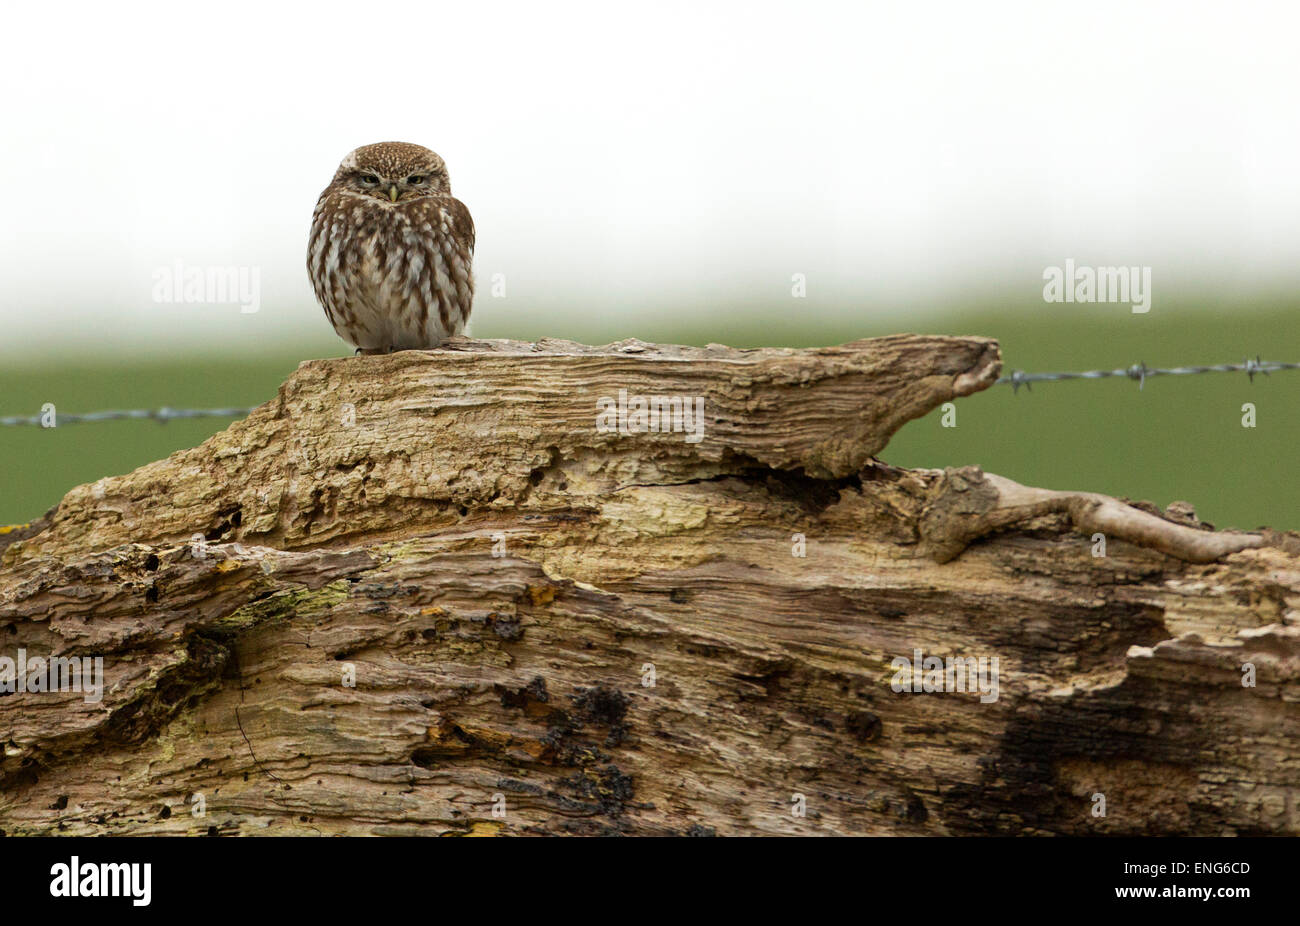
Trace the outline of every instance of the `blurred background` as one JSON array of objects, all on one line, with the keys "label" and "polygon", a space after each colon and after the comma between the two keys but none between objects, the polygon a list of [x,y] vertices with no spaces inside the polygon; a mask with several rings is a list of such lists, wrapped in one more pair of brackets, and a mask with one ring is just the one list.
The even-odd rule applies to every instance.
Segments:
[{"label": "blurred background", "polygon": [[[0,231],[0,416],[122,408],[253,405],[267,400],[302,359],[348,354],[315,303],[303,263],[314,201],[350,148],[386,139],[419,142],[441,153],[478,226],[474,336],[809,347],[904,331],[996,336],[1008,368],[1036,371],[1300,359],[1300,80],[1294,7],[1281,3],[656,3],[651,9],[575,3],[392,3],[382,5],[227,3],[202,8],[140,3],[14,9],[0,44],[0,172],[7,180]],[[908,425],[881,455],[898,466],[978,465],[1029,484],[1168,502],[1185,499],[1217,526],[1300,528],[1300,371],[1155,379],[1041,384],[1015,395],[1004,385],[959,402],[957,428],[941,428],[938,414]],[[226,420],[0,428],[0,525],[38,517],[74,485],[125,471],[207,438]],[[1118,303],[1046,303],[1043,272],[1070,259],[1082,266],[1148,266],[1153,281],[1149,313]],[[257,282],[256,303],[183,301],[158,290],[177,268],[238,267]],[[1257,428],[1241,427],[1244,402],[1257,405]]]}]

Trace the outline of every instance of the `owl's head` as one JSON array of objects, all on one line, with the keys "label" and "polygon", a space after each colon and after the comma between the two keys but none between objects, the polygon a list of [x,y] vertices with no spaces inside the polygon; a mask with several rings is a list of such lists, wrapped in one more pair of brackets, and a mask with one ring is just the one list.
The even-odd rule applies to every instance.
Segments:
[{"label": "owl's head", "polygon": [[405,201],[429,195],[450,193],[449,177],[444,160],[433,151],[418,145],[401,142],[383,142],[357,148],[343,159],[334,177],[333,186],[341,187],[391,202]]}]

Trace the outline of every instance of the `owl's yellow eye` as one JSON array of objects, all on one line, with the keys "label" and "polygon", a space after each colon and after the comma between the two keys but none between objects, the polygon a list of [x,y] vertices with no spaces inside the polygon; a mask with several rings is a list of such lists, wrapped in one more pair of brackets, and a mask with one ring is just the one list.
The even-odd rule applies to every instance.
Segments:
[{"label": "owl's yellow eye", "polygon": [[407,181],[409,184],[416,185],[423,183],[426,178],[422,175],[413,175],[409,177],[408,176]]},{"label": "owl's yellow eye", "polygon": [[370,185],[378,184],[378,177],[370,174],[366,174],[359,177],[364,184]]}]

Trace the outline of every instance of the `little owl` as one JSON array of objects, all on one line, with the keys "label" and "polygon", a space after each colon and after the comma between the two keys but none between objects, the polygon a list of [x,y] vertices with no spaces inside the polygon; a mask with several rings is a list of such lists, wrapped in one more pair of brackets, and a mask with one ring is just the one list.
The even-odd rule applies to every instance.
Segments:
[{"label": "little owl", "polygon": [[405,349],[431,349],[464,330],[470,314],[473,291],[471,266],[476,231],[467,207],[451,195],[448,173],[443,159],[429,149],[410,143],[386,142],[360,147],[346,156],[315,206],[306,261],[314,290],[336,332],[361,353],[370,354]]}]

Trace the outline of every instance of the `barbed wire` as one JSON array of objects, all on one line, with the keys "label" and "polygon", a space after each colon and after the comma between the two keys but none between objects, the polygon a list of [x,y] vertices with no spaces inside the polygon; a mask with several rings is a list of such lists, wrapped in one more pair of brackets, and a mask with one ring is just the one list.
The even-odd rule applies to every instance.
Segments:
[{"label": "barbed wire", "polygon": [[1150,368],[1143,362],[1123,369],[1062,372],[1026,373],[1018,369],[996,381],[1000,385],[1010,384],[1016,393],[1022,385],[1028,390],[1033,382],[1048,382],[1081,379],[1101,379],[1115,377],[1124,377],[1138,381],[1140,390],[1144,387],[1146,379],[1161,376],[1194,375],[1219,372],[1246,372],[1252,384],[1256,374],[1267,375],[1271,372],[1300,369],[1300,363],[1263,361],[1257,356],[1254,360],[1247,358],[1240,363],[1164,368]]},{"label": "barbed wire", "polygon": [[46,415],[0,417],[0,426],[40,425],[50,427],[70,423],[119,420],[154,420],[164,424],[170,420],[218,417],[243,418],[255,408],[175,409],[165,407],[158,409],[113,410],[76,414],[53,413],[53,425],[45,424]]},{"label": "barbed wire", "polygon": [[[1019,369],[997,380],[996,385],[1011,385],[1016,394],[1023,385],[1028,391],[1033,383],[1072,380],[1095,380],[1119,377],[1136,380],[1142,390],[1147,379],[1162,376],[1196,375],[1210,373],[1245,372],[1253,384],[1255,374],[1267,375],[1272,372],[1300,369],[1300,363],[1264,361],[1258,357],[1237,363],[1152,369],[1142,362],[1125,368],[1076,372],[1049,372],[1027,373]],[[64,424],[120,420],[152,420],[164,424],[171,420],[207,418],[241,418],[252,412],[255,407],[240,407],[201,409],[177,409],[164,407],[157,409],[110,410],[78,414],[62,414],[0,417],[0,426],[34,426],[53,427]]]}]

